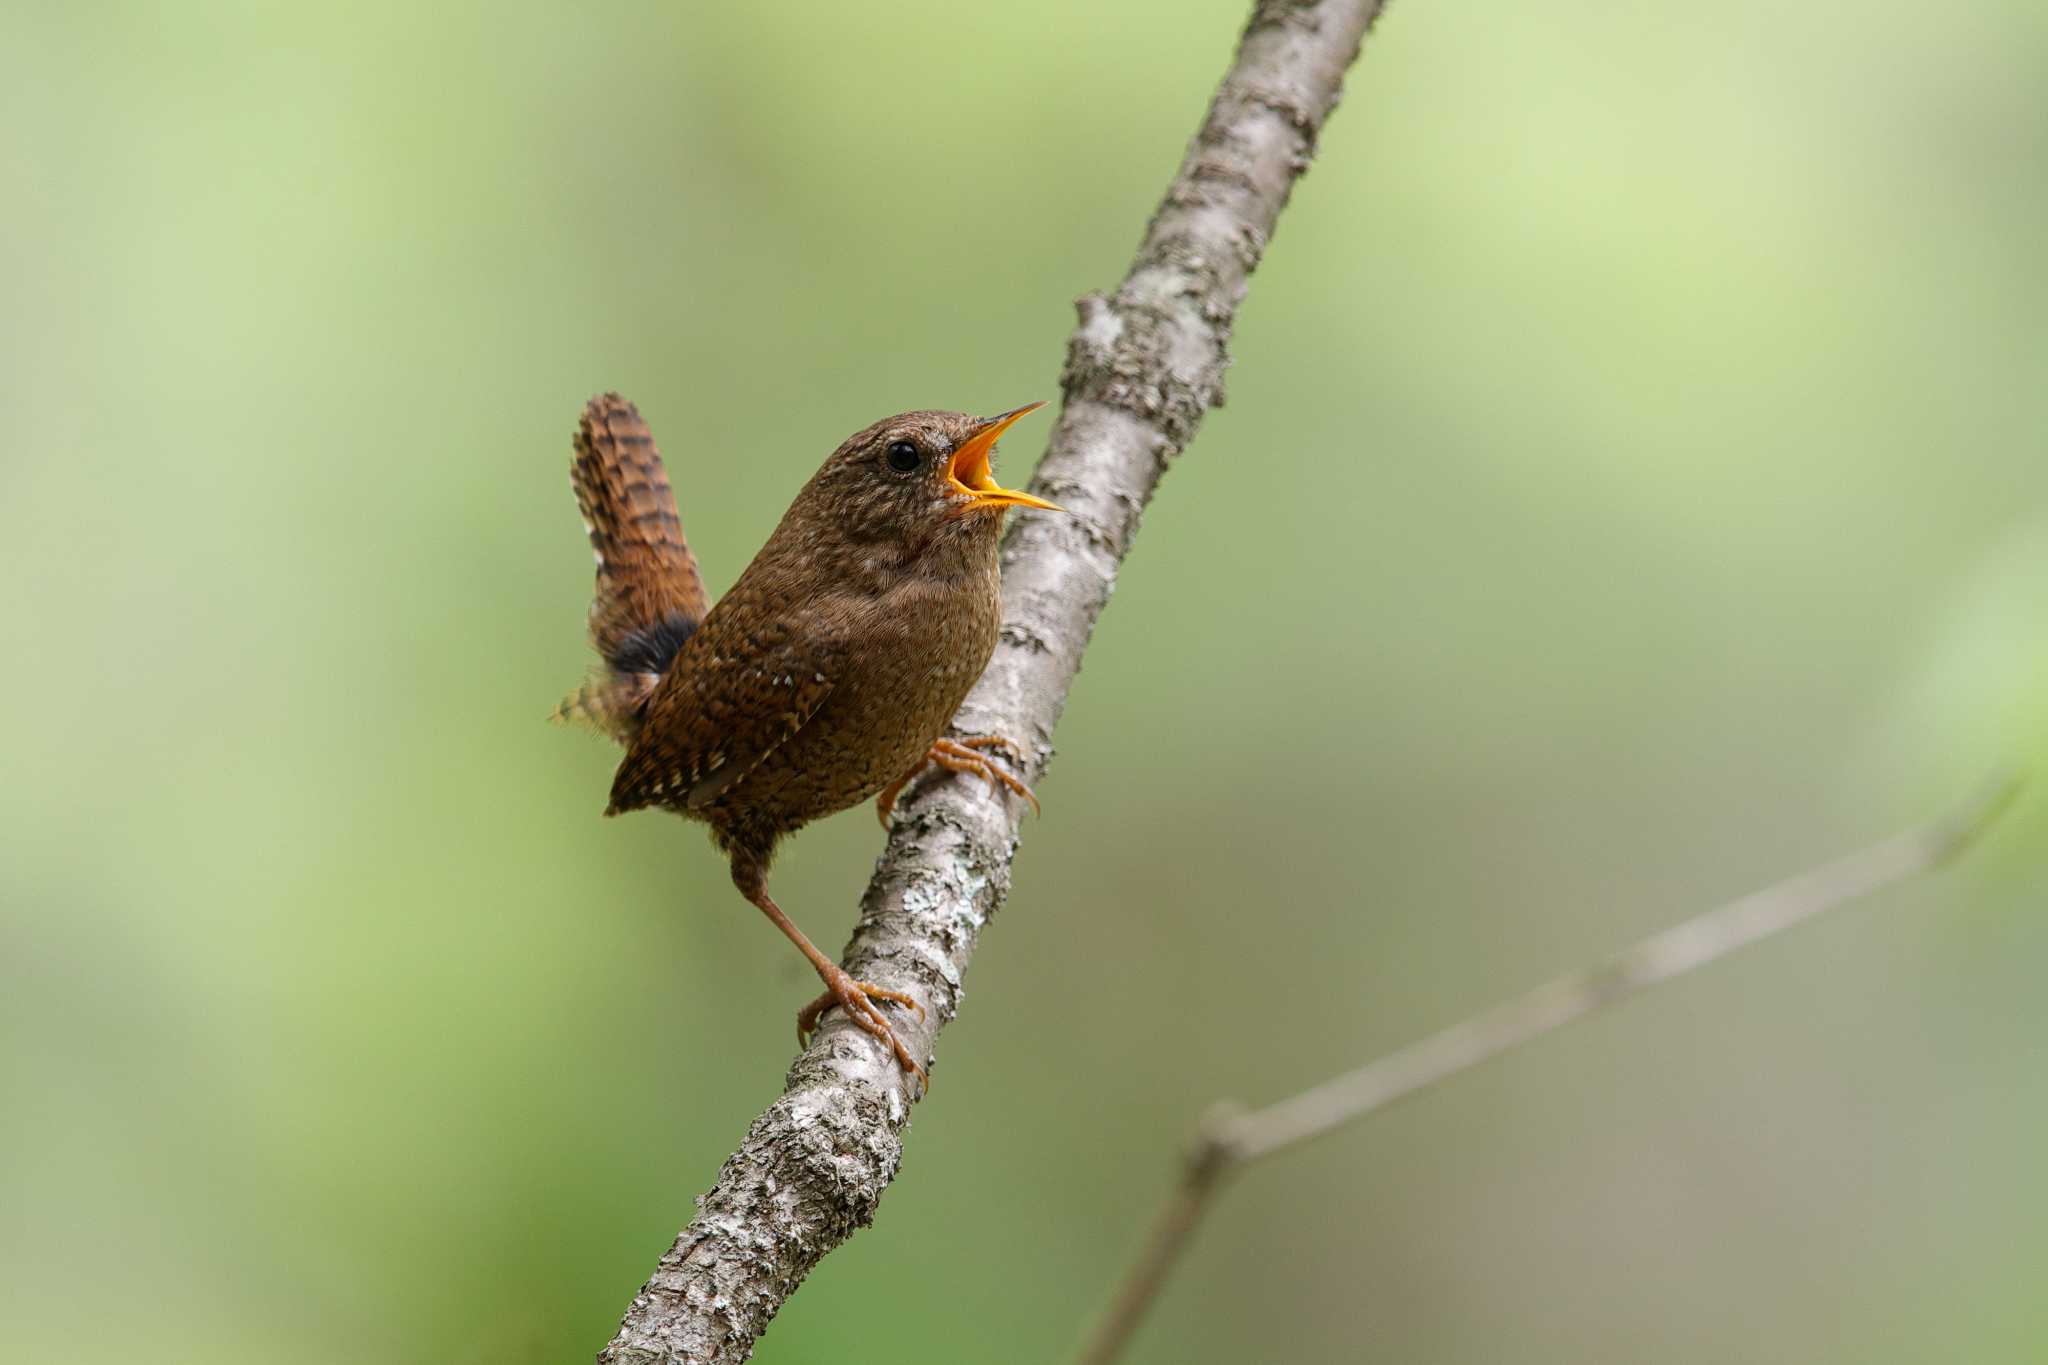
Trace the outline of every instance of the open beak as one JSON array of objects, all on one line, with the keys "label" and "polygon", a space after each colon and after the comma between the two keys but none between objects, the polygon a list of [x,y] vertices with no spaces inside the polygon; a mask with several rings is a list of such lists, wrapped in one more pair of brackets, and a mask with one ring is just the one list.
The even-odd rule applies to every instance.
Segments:
[{"label": "open beak", "polygon": [[956,449],[951,458],[949,476],[955,490],[971,499],[967,509],[1021,506],[1057,511],[1065,510],[1053,503],[1021,491],[1004,489],[994,481],[990,467],[990,456],[997,440],[1015,421],[1045,405],[1041,400],[990,419],[979,427]]}]

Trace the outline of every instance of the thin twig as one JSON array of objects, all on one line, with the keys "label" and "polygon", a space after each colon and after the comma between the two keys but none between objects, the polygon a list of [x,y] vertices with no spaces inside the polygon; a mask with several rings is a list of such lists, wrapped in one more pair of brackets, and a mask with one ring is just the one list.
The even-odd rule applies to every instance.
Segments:
[{"label": "thin twig", "polygon": [[1193,1231],[1223,1178],[1245,1166],[1332,1132],[1560,1027],[1870,893],[1933,870],[1956,857],[1998,817],[2020,787],[2018,776],[1992,779],[1956,810],[1845,857],[1684,921],[1586,968],[1554,980],[1357,1069],[1258,1110],[1221,1107],[1202,1122],[1182,1174],[1089,1341],[1077,1356],[1077,1365],[1108,1365],[1117,1359],[1191,1241]]},{"label": "thin twig", "polygon": [[[1381,0],[1258,0],[1229,68],[1146,230],[1133,264],[1114,294],[1084,296],[1062,376],[1063,407],[1030,486],[1074,514],[1020,517],[1004,545],[1002,639],[988,670],[954,721],[960,733],[1009,736],[1025,749],[1024,778],[1036,782],[1050,758],[1052,734],[1093,629],[1159,479],[1221,397],[1231,325],[1295,182],[1305,169]],[[724,1365],[739,1362],[817,1261],[870,1221],[897,1167],[912,1101],[890,1052],[835,1012],[792,1067],[780,1098],[760,1115],[634,1301],[600,1360],[605,1365]],[[899,803],[895,829],[862,902],[862,915],[843,961],[856,977],[909,993],[923,1004],[923,1017],[892,1020],[905,1045],[924,1060],[959,1002],[962,976],[985,924],[1005,900],[1023,805],[979,782],[932,780]],[[667,1072],[673,1039],[648,1049]]]}]

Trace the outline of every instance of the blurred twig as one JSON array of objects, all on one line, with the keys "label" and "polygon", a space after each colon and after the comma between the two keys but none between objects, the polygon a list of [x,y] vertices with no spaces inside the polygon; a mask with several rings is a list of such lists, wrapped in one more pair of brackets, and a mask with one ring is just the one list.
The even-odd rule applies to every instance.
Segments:
[{"label": "blurred twig", "polygon": [[[1383,0],[1258,0],[1231,64],[1145,232],[1135,260],[1115,294],[1084,296],[1062,376],[1063,408],[1030,486],[1075,515],[1021,517],[1003,552],[1004,620],[996,656],[954,723],[965,732],[1006,735],[1026,744],[1028,779],[1042,776],[1068,689],[1158,480],[1221,396],[1230,332],[1248,283]],[[626,1314],[600,1361],[613,1365],[741,1362],[775,1313],[820,1258],[869,1221],[898,1164],[911,1102],[890,1052],[834,1013],[791,1069],[781,1098],[760,1115]],[[911,993],[924,1003],[924,1020],[894,1020],[904,1044],[928,1059],[939,1028],[954,1015],[962,975],[984,924],[1005,900],[1022,810],[977,782],[935,781],[903,802],[844,960],[856,976]]]},{"label": "blurred twig", "polygon": [[1332,1132],[1557,1028],[1863,896],[1939,867],[1959,854],[2001,813],[2021,784],[2015,775],[1994,778],[1956,810],[1836,861],[1693,917],[1582,970],[1556,979],[1357,1069],[1258,1110],[1219,1105],[1200,1125],[1178,1181],[1093,1334],[1077,1357],[1077,1365],[1108,1365],[1117,1359],[1191,1241],[1192,1233],[1224,1176],[1245,1166]]}]

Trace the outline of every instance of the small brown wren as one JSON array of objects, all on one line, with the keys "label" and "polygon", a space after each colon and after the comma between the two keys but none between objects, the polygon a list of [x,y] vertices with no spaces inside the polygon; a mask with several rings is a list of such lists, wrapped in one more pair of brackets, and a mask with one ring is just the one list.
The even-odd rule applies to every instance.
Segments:
[{"label": "small brown wren", "polygon": [[904,1071],[925,1078],[876,1002],[920,1008],[907,994],[856,981],[806,937],[767,894],[767,870],[778,841],[808,822],[876,797],[885,829],[895,795],[929,763],[982,777],[1037,804],[1028,787],[989,756],[1016,746],[998,736],[952,742],[942,732],[992,656],[999,624],[998,540],[1004,513],[1014,506],[1061,510],[1048,501],[995,484],[988,461],[998,436],[1040,402],[987,419],[945,411],[911,411],[879,421],[845,440],[803,488],[763,548],[724,597],[710,607],[651,433],[632,404],[610,392],[587,404],[574,443],[572,479],[598,565],[589,634],[603,662],[555,714],[594,725],[625,746],[606,815],[657,805],[707,823],[737,886],[809,959],[827,989],[796,1016],[800,1044],[825,1010],[838,1005],[863,1029],[887,1043]]}]

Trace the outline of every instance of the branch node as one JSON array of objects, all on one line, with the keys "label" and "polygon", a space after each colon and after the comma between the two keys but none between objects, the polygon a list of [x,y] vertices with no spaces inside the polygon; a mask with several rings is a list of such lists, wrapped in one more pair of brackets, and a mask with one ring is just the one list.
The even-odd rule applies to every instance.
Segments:
[{"label": "branch node", "polygon": [[1221,1101],[1212,1106],[1199,1121],[1185,1157],[1184,1176],[1190,1184],[1200,1187],[1210,1186],[1230,1168],[1244,1160],[1245,1150],[1241,1134],[1241,1126],[1248,1111],[1236,1101]]}]

